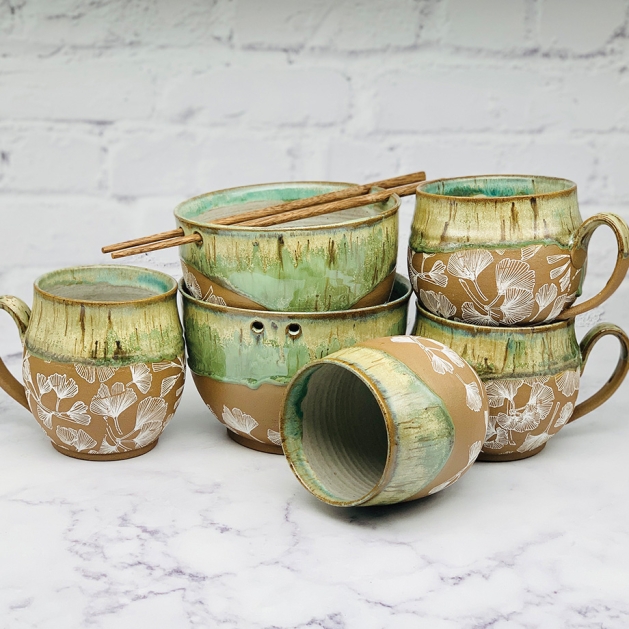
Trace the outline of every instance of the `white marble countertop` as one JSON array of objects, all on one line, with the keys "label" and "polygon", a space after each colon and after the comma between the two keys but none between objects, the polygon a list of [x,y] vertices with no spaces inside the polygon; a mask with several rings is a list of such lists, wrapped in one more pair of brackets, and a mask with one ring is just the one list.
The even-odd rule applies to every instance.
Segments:
[{"label": "white marble countertop", "polygon": [[[55,452],[32,417],[2,392],[0,403],[0,627],[37,629],[66,627],[179,629],[203,627],[266,628],[454,629],[559,627],[626,628],[629,624],[629,458],[628,383],[602,408],[564,429],[537,457],[513,463],[477,463],[459,483],[431,498],[392,507],[336,509],[319,502],[299,485],[282,457],[249,450],[227,439],[224,428],[212,419],[189,380],[180,409],[154,451],[129,461],[98,463],[69,459]],[[591,388],[611,370],[607,351],[598,351],[599,365],[590,365]],[[7,362],[16,371],[18,361],[15,355]]]}]

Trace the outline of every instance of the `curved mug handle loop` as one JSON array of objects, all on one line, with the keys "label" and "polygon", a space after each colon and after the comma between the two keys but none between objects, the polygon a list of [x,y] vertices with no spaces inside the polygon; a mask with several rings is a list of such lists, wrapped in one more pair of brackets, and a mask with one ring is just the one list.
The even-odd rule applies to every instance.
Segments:
[{"label": "curved mug handle loop", "polygon": [[[22,343],[24,343],[24,337],[29,323],[31,312],[29,308],[23,301],[16,297],[10,296],[0,296],[0,310],[4,310],[11,315],[17,325]],[[24,387],[11,373],[0,358],[0,387],[6,391],[12,398],[30,410],[29,407]]]},{"label": "curved mug handle loop", "polygon": [[620,356],[613,374],[600,390],[587,399],[576,406],[572,415],[568,422],[569,423],[597,408],[613,395],[623,381],[629,370],[629,337],[619,326],[609,323],[602,323],[591,329],[580,342],[580,350],[582,358],[581,373],[582,374],[591,351],[594,346],[603,336],[612,335],[618,338],[621,346]]},{"label": "curved mug handle loop", "polygon": [[602,225],[608,225],[613,231],[617,241],[618,247],[617,261],[613,271],[607,283],[599,293],[586,301],[571,307],[559,314],[557,320],[563,320],[568,319],[584,313],[598,306],[604,302],[618,289],[629,269],[629,228],[623,219],[613,213],[599,213],[584,221],[573,235],[573,259],[577,255],[582,257],[584,265],[590,239],[597,228]]}]

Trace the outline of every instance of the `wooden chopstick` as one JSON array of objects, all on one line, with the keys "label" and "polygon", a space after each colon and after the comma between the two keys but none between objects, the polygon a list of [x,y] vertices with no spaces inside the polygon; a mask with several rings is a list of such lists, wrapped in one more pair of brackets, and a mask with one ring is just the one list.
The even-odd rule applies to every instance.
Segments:
[{"label": "wooden chopstick", "polygon": [[403,186],[386,189],[379,192],[341,200],[305,208],[248,221],[238,224],[238,226],[257,227],[267,227],[312,217],[340,211],[352,208],[371,204],[381,202],[389,198],[393,194],[400,196],[407,196],[415,193],[417,182]]},{"label": "wooden chopstick", "polygon": [[212,220],[211,224],[223,225],[244,224],[251,226],[256,224],[248,222],[259,218],[263,218],[308,207],[355,197],[369,193],[372,187],[391,188],[426,180],[425,171],[418,172],[361,185],[351,186],[332,192],[269,206],[227,217]]},{"label": "wooden chopstick", "polygon": [[145,245],[125,249],[112,252],[111,257],[115,259],[128,256],[149,252],[182,245],[194,242],[202,242],[202,235],[195,233],[188,236],[171,238]]},{"label": "wooden chopstick", "polygon": [[[184,236],[184,232],[182,228],[173,230],[122,242],[106,246],[100,250],[104,253],[111,253],[117,251],[142,245],[169,239],[179,236]],[[121,256],[111,256],[114,257],[123,257]]]}]

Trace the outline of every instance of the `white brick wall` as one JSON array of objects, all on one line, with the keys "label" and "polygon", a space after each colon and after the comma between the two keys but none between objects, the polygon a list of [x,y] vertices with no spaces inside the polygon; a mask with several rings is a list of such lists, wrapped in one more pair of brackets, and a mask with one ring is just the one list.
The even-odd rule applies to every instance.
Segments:
[{"label": "white brick wall", "polygon": [[[311,179],[366,181],[424,168],[430,177],[497,172],[521,172],[565,176],[578,182],[584,216],[610,208],[629,219],[629,81],[628,0],[312,0],[308,3],[286,0],[110,0],[5,0],[0,7],[0,293],[15,292],[30,300],[30,282],[40,271],[64,265],[110,261],[98,251],[106,243],[171,228],[174,203],[211,189],[267,181]],[[602,283],[613,247],[608,235],[595,237],[587,290],[591,293]],[[627,289],[604,308],[610,318],[629,326]],[[172,250],[132,262],[177,266]],[[404,202],[401,242],[406,241],[413,202]],[[1,318],[0,333],[13,334],[7,317]]]}]

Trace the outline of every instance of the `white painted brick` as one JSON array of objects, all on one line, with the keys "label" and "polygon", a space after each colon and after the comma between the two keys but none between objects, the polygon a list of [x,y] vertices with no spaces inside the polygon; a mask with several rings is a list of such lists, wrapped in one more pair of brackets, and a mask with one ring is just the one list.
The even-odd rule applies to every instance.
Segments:
[{"label": "white painted brick", "polygon": [[97,193],[101,188],[104,158],[104,149],[100,138],[83,135],[58,129],[25,129],[14,131],[0,130],[0,151],[4,165],[3,176],[0,180],[0,191]]},{"label": "white painted brick", "polygon": [[417,41],[420,28],[420,5],[412,0],[355,0],[336,3],[326,15],[322,23],[308,42],[310,47],[352,51],[381,50],[392,47],[406,47],[414,45]]},{"label": "white painted brick", "polygon": [[152,81],[148,71],[139,65],[135,65],[128,59],[121,58],[117,61],[85,58],[79,55],[78,60],[63,62],[58,59],[16,62],[5,59],[0,61],[0,118],[57,120],[98,121],[145,118],[151,114],[154,100]]},{"label": "white painted brick", "polygon": [[590,71],[574,70],[566,74],[563,80],[564,85],[560,99],[557,103],[549,103],[561,116],[561,123],[564,127],[573,129],[602,131],[613,130],[618,128],[629,129],[629,78],[624,71]]},{"label": "white painted brick", "polygon": [[589,53],[600,49],[607,44],[615,33],[619,32],[625,22],[627,9],[627,3],[623,0],[605,0],[601,2],[594,2],[590,0],[541,0],[539,21],[540,35],[540,41],[542,48],[547,49],[573,52],[578,54]]},{"label": "white painted brick", "polygon": [[629,205],[629,142],[624,141],[622,142],[615,142],[602,147],[599,155],[600,163],[600,170],[606,180],[605,193],[604,199],[609,200],[622,200]]},{"label": "white painted brick", "polygon": [[242,120],[256,124],[274,124],[278,126],[311,124],[316,125],[325,125],[342,122],[349,113],[350,90],[348,81],[344,75],[334,70],[314,68],[285,69],[252,68],[220,71],[197,76],[183,78],[170,86],[164,98],[163,114],[170,120],[176,122],[192,122],[196,124],[216,124],[233,125]]},{"label": "white painted brick", "polygon": [[[331,140],[324,162],[326,167],[325,174],[326,179],[337,181],[344,181],[360,183],[379,180],[394,176],[397,170],[397,158],[393,148],[390,144],[378,139],[372,139],[368,141],[360,141],[344,138]],[[421,170],[420,166],[417,170]]]},{"label": "white painted brick", "polygon": [[234,27],[234,37],[237,44],[246,47],[295,50],[302,48],[321,23],[327,13],[336,4],[331,0],[311,0],[307,3],[297,2],[290,0],[275,0],[271,2],[261,2],[257,0],[237,0],[237,6]]},{"label": "white painted brick", "polygon": [[127,134],[115,140],[111,147],[111,193],[117,196],[128,197],[179,194],[183,196],[193,196],[197,191],[195,187],[195,171],[201,155],[199,138],[190,132],[176,131],[144,130],[143,133]]},{"label": "white painted brick", "polygon": [[528,70],[502,68],[496,69],[471,67],[466,69],[445,67],[412,73],[392,73],[379,79],[376,84],[377,127],[384,131],[408,132],[449,130],[460,131],[504,131],[539,130],[557,120],[560,116],[557,101],[558,82],[553,78]]},{"label": "white painted brick", "polygon": [[472,3],[467,0],[448,0],[447,21],[449,25],[444,38],[444,42],[456,46],[496,50],[509,50],[525,46],[527,33],[526,15],[527,11],[526,0],[476,0]]}]

